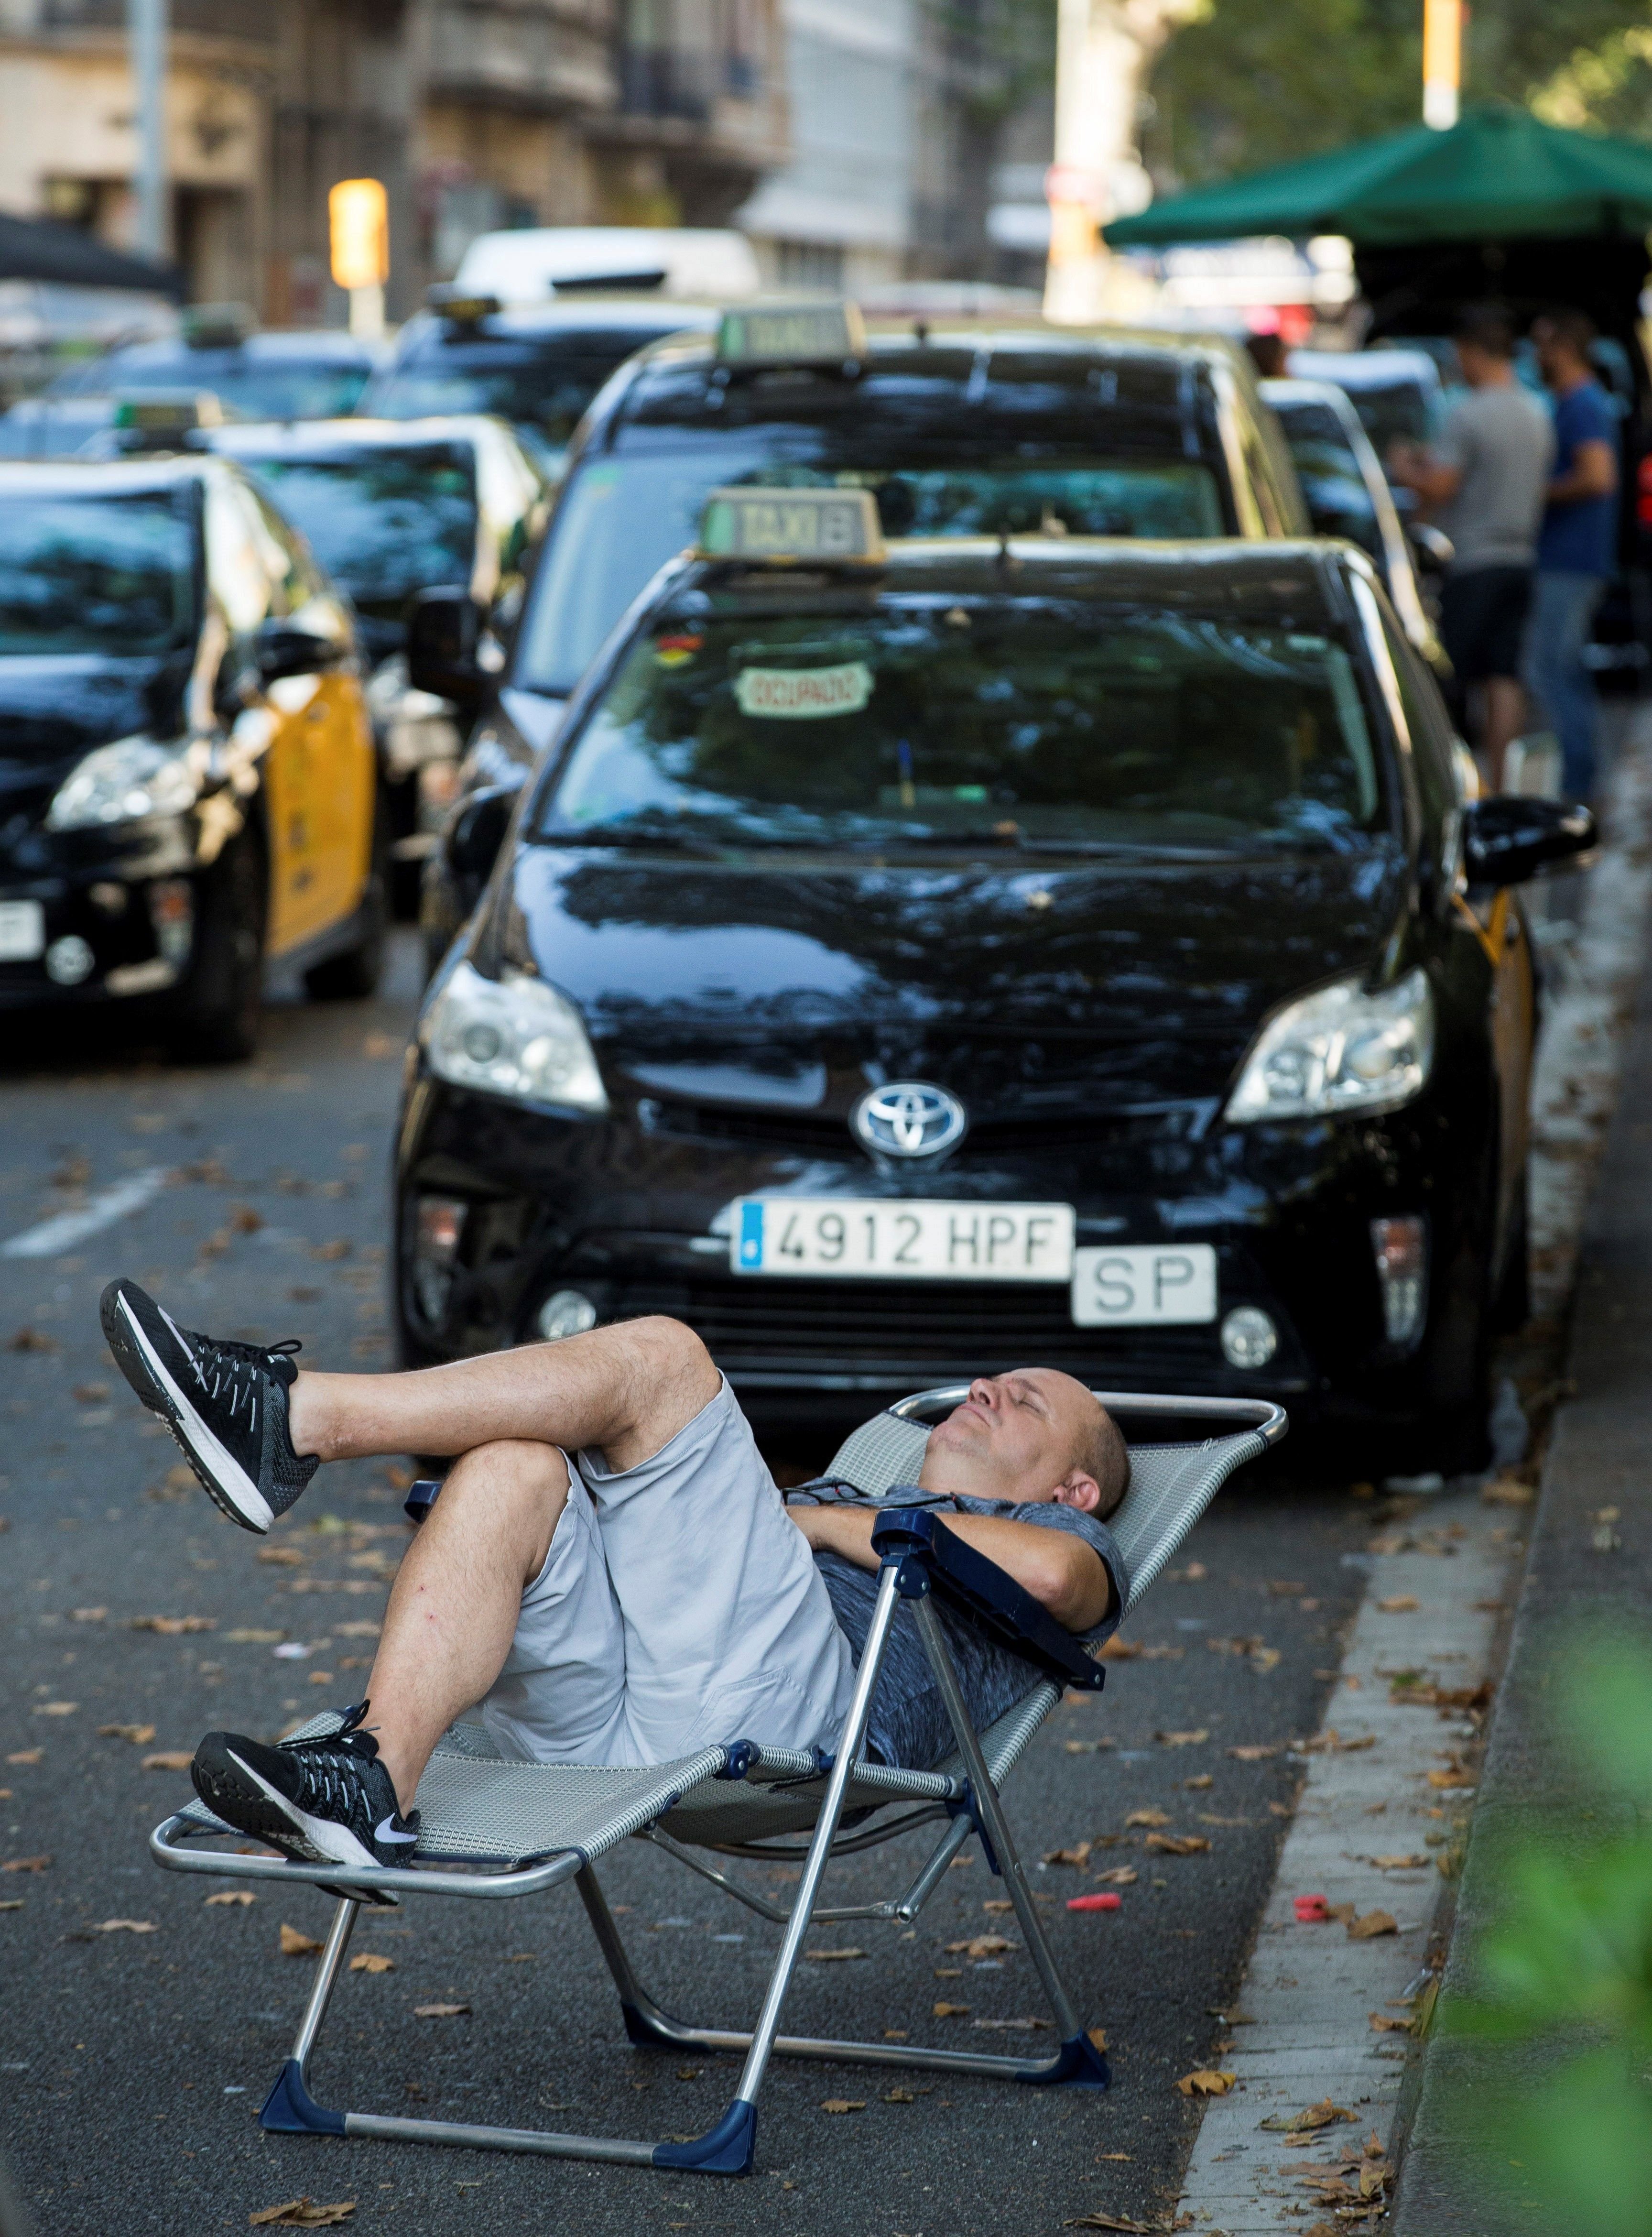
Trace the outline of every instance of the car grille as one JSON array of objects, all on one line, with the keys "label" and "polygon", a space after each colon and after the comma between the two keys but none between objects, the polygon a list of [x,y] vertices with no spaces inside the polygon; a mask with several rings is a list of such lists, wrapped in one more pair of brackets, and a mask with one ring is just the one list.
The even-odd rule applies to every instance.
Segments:
[{"label": "car grille", "polygon": [[1067,1286],[751,1279],[640,1283],[625,1285],[614,1317],[661,1312],[692,1325],[733,1381],[793,1380],[801,1386],[847,1382],[906,1388],[1034,1364],[1058,1367],[1093,1380],[1105,1379],[1109,1363],[1128,1363],[1132,1373],[1196,1386],[1221,1370],[1214,1327],[1103,1330],[1072,1325]]},{"label": "car grille", "polygon": [[[1057,1111],[973,1120],[958,1155],[1117,1146],[1196,1140],[1207,1131],[1218,1106],[1213,1099],[1120,1112]],[[723,1108],[645,1098],[637,1105],[638,1122],[648,1134],[791,1153],[839,1157],[861,1149],[843,1114]]]}]

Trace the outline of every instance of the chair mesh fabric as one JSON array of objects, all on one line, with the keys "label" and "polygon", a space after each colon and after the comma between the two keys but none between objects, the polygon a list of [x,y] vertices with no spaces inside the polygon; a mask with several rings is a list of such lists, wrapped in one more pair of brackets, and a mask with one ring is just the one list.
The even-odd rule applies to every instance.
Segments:
[{"label": "chair mesh fabric", "polygon": [[[1266,1442],[1258,1432],[1249,1431],[1188,1444],[1131,1446],[1131,1488],[1109,1522],[1130,1574],[1129,1607],[1133,1608],[1168,1563],[1224,1482],[1237,1468],[1266,1451]],[[895,1484],[916,1482],[929,1432],[925,1425],[885,1412],[854,1431],[838,1451],[826,1473],[871,1496],[882,1498]]]}]

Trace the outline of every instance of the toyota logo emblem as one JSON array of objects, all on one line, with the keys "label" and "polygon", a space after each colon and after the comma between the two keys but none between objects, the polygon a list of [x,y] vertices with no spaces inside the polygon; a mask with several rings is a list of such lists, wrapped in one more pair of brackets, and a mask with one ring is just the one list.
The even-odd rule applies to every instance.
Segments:
[{"label": "toyota logo emblem", "polygon": [[946,1090],[926,1083],[902,1081],[873,1089],[858,1101],[852,1114],[851,1126],[861,1144],[875,1155],[900,1158],[933,1158],[958,1145],[967,1130],[968,1119],[963,1105]]}]

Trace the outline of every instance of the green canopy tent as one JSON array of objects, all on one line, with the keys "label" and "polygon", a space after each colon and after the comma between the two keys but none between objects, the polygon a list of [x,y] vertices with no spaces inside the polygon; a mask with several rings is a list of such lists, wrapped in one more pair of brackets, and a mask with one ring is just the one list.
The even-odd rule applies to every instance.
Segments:
[{"label": "green canopy tent", "polygon": [[1163,201],[1105,229],[1109,247],[1149,247],[1268,234],[1345,234],[1353,241],[1360,283],[1373,308],[1375,333],[1438,333],[1456,304],[1495,295],[1527,315],[1547,304],[1574,303],[1588,310],[1601,328],[1632,346],[1640,293],[1648,278],[1647,230],[1652,227],[1652,146],[1553,127],[1516,108],[1476,107],[1445,132],[1420,126]]}]

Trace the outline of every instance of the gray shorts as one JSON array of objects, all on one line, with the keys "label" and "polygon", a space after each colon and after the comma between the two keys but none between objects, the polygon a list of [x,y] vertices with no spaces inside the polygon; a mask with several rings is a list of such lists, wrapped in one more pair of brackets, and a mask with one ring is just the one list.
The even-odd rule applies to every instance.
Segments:
[{"label": "gray shorts", "polygon": [[747,1739],[780,1748],[833,1747],[852,1689],[853,1660],[807,1542],[792,1521],[727,1382],[715,1397],[655,1455],[622,1474],[609,1472],[599,1452],[582,1451],[570,1465],[569,1495],[542,1570],[524,1590],[515,1635],[501,1673],[480,1707],[485,1727],[507,1758],[550,1763],[646,1765],[680,1758],[708,1744]]}]

